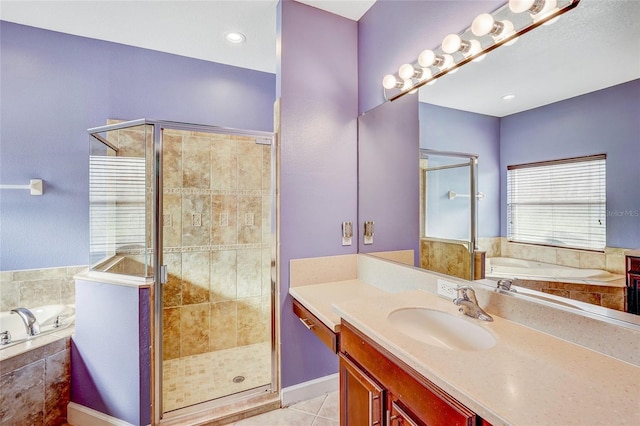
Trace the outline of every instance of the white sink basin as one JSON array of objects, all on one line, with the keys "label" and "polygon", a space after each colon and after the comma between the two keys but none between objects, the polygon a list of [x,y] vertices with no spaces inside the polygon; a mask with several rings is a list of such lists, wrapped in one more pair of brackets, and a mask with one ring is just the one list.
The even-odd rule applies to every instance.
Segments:
[{"label": "white sink basin", "polygon": [[426,308],[403,308],[392,312],[388,316],[389,322],[400,332],[413,339],[441,348],[472,351],[484,350],[493,347],[497,341],[489,331],[472,321],[479,321],[440,311]]}]

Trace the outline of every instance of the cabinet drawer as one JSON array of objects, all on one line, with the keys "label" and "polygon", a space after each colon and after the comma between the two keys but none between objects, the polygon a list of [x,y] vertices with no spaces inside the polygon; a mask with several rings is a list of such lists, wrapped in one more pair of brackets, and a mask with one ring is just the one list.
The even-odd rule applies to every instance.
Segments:
[{"label": "cabinet drawer", "polygon": [[627,256],[627,271],[632,272],[640,272],[640,258],[638,257]]},{"label": "cabinet drawer", "polygon": [[431,426],[442,426],[486,424],[472,411],[415,371],[347,323],[343,321],[340,333],[340,352],[346,357],[358,365],[376,381],[380,383],[404,405],[414,418]]},{"label": "cabinet drawer", "polygon": [[338,336],[327,326],[295,299],[293,299],[293,310],[303,324],[311,331],[319,337],[321,341],[335,353],[338,353]]}]

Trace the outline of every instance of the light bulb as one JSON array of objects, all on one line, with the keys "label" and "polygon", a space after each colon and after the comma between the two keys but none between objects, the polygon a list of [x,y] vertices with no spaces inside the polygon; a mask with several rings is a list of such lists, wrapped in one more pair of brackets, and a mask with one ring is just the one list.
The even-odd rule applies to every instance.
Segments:
[{"label": "light bulb", "polygon": [[434,65],[436,58],[436,57],[435,53],[431,50],[425,50],[420,53],[420,54],[418,58],[418,62],[421,67],[425,68]]},{"label": "light bulb", "polygon": [[382,83],[384,88],[389,90],[397,87],[397,82],[398,84],[396,77],[393,75],[389,74],[384,77]]},{"label": "light bulb", "polygon": [[405,79],[409,79],[414,77],[418,78],[419,76],[415,74],[420,74],[421,76],[421,72],[420,72],[414,68],[411,64],[404,64],[399,68],[399,72],[398,74],[400,78]]},{"label": "light bulb", "polygon": [[529,10],[533,7],[536,0],[509,0],[509,9],[514,13],[521,13]]},{"label": "light bulb", "polygon": [[420,80],[426,80],[430,79],[433,75],[433,74],[430,69],[424,68],[422,70],[422,74],[420,78]]},{"label": "light bulb", "polygon": [[494,26],[495,22],[493,16],[487,13],[482,14],[477,16],[473,21],[471,27],[472,33],[476,36],[483,36],[489,34],[492,30]]},{"label": "light bulb", "polygon": [[442,50],[446,53],[451,54],[460,50],[462,46],[462,39],[456,34],[448,34],[444,39],[442,45]]}]

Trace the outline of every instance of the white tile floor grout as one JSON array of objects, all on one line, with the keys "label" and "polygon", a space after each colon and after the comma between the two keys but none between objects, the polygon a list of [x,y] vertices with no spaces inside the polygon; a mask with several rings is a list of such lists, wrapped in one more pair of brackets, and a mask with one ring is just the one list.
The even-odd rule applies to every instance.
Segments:
[{"label": "white tile floor grout", "polygon": [[339,426],[339,395],[337,391],[331,393],[315,398],[297,403],[291,406],[242,420],[232,424],[234,426]]}]

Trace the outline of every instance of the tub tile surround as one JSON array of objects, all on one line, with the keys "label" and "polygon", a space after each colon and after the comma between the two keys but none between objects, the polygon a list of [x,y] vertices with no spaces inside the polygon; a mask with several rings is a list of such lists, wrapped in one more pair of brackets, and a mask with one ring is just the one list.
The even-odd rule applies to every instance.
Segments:
[{"label": "tub tile surround", "polygon": [[58,304],[75,304],[75,288],[73,276],[78,273],[87,269],[87,265],[63,267],[5,271],[0,272],[0,311],[8,311],[17,307],[23,307],[32,308],[40,306]]},{"label": "tub tile surround", "polygon": [[[630,369],[631,376],[639,374],[639,370],[627,365],[640,366],[640,327],[609,322],[594,315],[583,314],[566,308],[556,308],[497,293],[492,289],[475,282],[474,286],[480,305],[496,318],[499,323],[516,330],[522,325],[528,333],[534,333],[541,346],[534,344],[524,358],[537,357],[535,353],[540,352],[540,356],[555,358],[554,352],[558,354],[558,366],[547,365],[550,369],[561,368],[575,354],[577,366],[587,359],[590,366],[589,372],[574,373],[586,382],[592,377],[594,387],[584,386],[575,392],[591,398],[601,380],[620,373],[620,368]],[[418,303],[417,297],[408,292],[419,290],[432,294],[430,298],[443,308],[455,311],[455,307],[447,300],[432,297],[436,291],[438,277],[456,283],[469,283],[463,280],[365,255],[354,255],[357,260],[357,276],[355,280],[365,286],[373,286],[377,291],[355,297],[347,291],[340,290],[341,285],[346,288],[352,284],[352,280],[337,282],[320,282],[316,279],[301,287],[295,287],[292,280],[291,294],[315,287],[319,295],[323,287],[329,289],[323,297],[332,299],[331,314],[345,313],[344,308],[348,306],[346,314],[353,313],[350,307],[359,305],[358,309],[377,318],[376,322],[383,322],[380,312],[388,301],[402,299],[406,303]],[[331,258],[321,258],[315,266],[311,259],[299,260],[315,268],[312,275],[321,277],[320,265],[327,270],[327,277],[331,275]],[[544,408],[543,418],[551,423],[554,416],[565,409],[558,405],[557,411],[547,404]],[[528,339],[515,333],[516,344],[528,347]],[[524,378],[532,388],[537,388],[537,377]],[[372,309],[360,302],[368,299],[377,307],[374,315]],[[627,422],[639,413],[630,413],[617,419]],[[467,371],[461,366],[454,368],[438,369],[442,373],[448,371]],[[479,406],[479,414],[486,415],[492,408]],[[480,374],[495,374],[488,365]],[[445,380],[440,385],[447,391],[458,392],[450,389]],[[344,257],[336,256],[337,263],[344,263]],[[392,349],[405,347],[392,343]],[[499,370],[501,363],[490,363]],[[299,259],[291,263],[292,272]],[[518,371],[529,371],[525,366],[521,366]],[[572,388],[561,391],[571,395]],[[632,383],[633,379],[625,379],[625,383]],[[452,363],[459,362],[448,356]],[[376,338],[376,332],[372,330],[372,336]],[[592,373],[595,364],[599,365]],[[547,392],[541,390],[540,396]],[[606,386],[615,386],[610,382]]]},{"label": "tub tile surround", "polygon": [[40,424],[57,426],[66,424],[66,408],[70,398],[70,336],[60,337],[26,353],[0,359],[0,424],[7,425],[36,425]]}]

